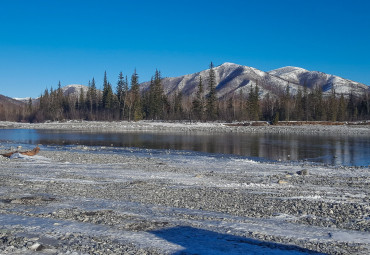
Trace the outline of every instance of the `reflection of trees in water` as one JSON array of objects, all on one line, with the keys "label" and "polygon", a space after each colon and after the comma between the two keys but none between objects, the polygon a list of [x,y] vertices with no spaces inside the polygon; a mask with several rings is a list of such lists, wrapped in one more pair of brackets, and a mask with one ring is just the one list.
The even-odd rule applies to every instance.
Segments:
[{"label": "reflection of trees in water", "polygon": [[343,164],[348,165],[354,164],[361,165],[368,165],[370,152],[370,137],[358,136],[315,135],[277,134],[256,134],[188,133],[184,134],[174,133],[99,133],[54,131],[30,130],[7,130],[0,133],[0,139],[5,140],[23,143],[35,144],[39,143],[44,144],[65,145],[74,144],[99,146],[135,147],[153,149],[168,149],[197,151],[211,153],[232,154],[244,156],[258,157],[275,160],[299,160],[308,159],[308,161],[315,161],[332,164],[339,165]]}]

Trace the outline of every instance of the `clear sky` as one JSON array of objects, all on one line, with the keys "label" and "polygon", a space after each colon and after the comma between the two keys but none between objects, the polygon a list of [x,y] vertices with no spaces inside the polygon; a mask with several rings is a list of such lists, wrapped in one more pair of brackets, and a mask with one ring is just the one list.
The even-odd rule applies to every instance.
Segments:
[{"label": "clear sky", "polygon": [[336,75],[370,85],[370,1],[366,0],[241,0],[205,1],[181,0],[157,1],[123,0],[0,0],[0,94],[12,97],[37,97],[47,88],[56,88],[59,80],[63,86],[70,84],[87,84],[94,76],[98,87],[102,86],[104,71],[107,71],[108,79],[115,86],[120,70],[130,77],[136,67],[140,82],[149,80],[157,68],[161,71],[163,77],[172,77],[197,72],[208,68],[211,61],[217,66],[226,61],[253,67],[266,71],[285,66],[295,66]]}]

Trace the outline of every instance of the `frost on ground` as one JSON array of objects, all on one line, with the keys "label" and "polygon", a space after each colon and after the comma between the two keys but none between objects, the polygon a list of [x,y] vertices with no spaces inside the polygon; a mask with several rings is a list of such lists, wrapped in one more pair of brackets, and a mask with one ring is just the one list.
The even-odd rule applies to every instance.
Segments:
[{"label": "frost on ground", "polygon": [[177,151],[107,148],[81,146],[67,147],[43,147],[37,157],[15,157],[11,159],[0,158],[0,254],[216,254],[370,254],[370,172],[368,168],[328,167],[314,165],[261,163],[234,156],[217,157],[207,154]]}]

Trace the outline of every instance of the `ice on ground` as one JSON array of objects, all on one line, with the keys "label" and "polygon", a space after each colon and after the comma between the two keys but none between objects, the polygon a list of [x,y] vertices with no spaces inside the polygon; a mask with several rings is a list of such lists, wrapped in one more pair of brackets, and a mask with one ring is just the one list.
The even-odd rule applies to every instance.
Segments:
[{"label": "ice on ground", "polygon": [[17,152],[17,153],[12,154],[10,157],[10,159],[18,159],[30,161],[41,162],[50,162],[50,159],[47,158],[42,156],[37,155],[31,156],[25,155]]}]

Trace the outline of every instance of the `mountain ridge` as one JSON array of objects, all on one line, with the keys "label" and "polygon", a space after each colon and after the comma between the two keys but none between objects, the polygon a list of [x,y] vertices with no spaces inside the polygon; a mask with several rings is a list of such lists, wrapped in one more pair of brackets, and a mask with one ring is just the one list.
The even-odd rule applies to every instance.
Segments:
[{"label": "mountain ridge", "polygon": [[[310,71],[303,68],[291,66],[284,67],[265,72],[253,67],[245,66],[229,62],[226,62],[214,68],[216,79],[216,89],[218,98],[223,98],[232,96],[236,94],[248,94],[251,88],[258,84],[260,91],[260,96],[264,97],[268,94],[277,96],[284,92],[289,85],[290,93],[295,94],[305,86],[310,90],[314,89],[316,86],[320,86],[324,94],[329,94],[333,87],[338,94],[343,94],[347,96],[352,93],[358,95],[370,90],[368,86],[364,84],[346,79],[341,77],[316,71]],[[162,79],[163,88],[166,95],[172,95],[178,92],[182,92],[186,96],[192,96],[196,92],[199,81],[199,77],[202,76],[203,84],[206,91],[208,86],[207,80],[209,69],[203,71],[176,77],[166,77]],[[143,90],[147,90],[151,82],[142,82],[141,86]]]},{"label": "mountain ridge", "polygon": [[[258,84],[261,98],[269,94],[272,96],[278,96],[285,91],[288,86],[290,91],[294,96],[299,90],[306,86],[309,91],[313,89],[317,86],[321,87],[324,94],[329,94],[333,87],[337,94],[343,94],[348,97],[351,93],[358,95],[370,90],[368,85],[347,79],[338,76],[317,71],[310,71],[300,67],[290,66],[283,67],[266,72],[256,68],[237,64],[229,62],[226,62],[218,66],[214,67],[216,78],[216,89],[218,98],[225,98],[240,94],[247,95],[252,87]],[[200,77],[202,77],[203,85],[206,92],[208,88],[207,80],[210,68],[198,72],[175,77],[166,77],[162,78],[162,83],[165,93],[168,97],[182,91],[184,96],[193,96],[196,92]],[[63,94],[71,96],[78,97],[82,88],[85,94],[88,90],[88,86],[79,84],[72,84],[62,87]],[[145,91],[149,88],[150,81],[140,83],[140,88]],[[17,100],[24,102],[28,102],[29,98]]]}]

